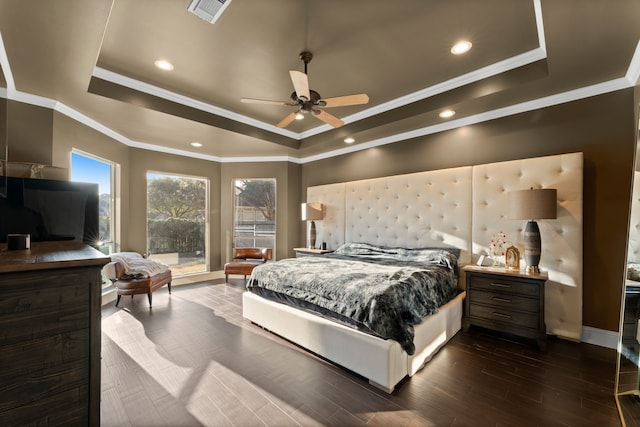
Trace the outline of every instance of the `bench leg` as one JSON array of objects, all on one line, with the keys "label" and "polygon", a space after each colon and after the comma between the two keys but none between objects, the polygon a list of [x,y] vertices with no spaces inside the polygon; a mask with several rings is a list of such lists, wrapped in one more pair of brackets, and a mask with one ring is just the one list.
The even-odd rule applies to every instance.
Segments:
[{"label": "bench leg", "polygon": [[225,283],[228,283],[228,274],[225,274]]},{"label": "bench leg", "polygon": [[169,282],[168,285],[168,291],[170,295],[171,293],[171,282]]},{"label": "bench leg", "polygon": [[149,307],[151,308],[152,306],[152,294],[150,291],[148,294]]},{"label": "bench leg", "polygon": [[117,295],[116,305],[115,306],[117,307],[121,298],[121,295]]}]

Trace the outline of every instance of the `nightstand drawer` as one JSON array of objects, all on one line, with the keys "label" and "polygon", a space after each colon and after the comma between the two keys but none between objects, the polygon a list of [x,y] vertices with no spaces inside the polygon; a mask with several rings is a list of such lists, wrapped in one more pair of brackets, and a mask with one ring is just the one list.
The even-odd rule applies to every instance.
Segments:
[{"label": "nightstand drawer", "polygon": [[481,276],[473,275],[468,286],[472,289],[477,290],[481,290],[504,293],[517,294],[538,298],[540,295],[540,286],[537,284],[524,281],[519,281],[512,278],[502,278],[499,276]]},{"label": "nightstand drawer", "polygon": [[539,315],[536,313],[526,313],[494,307],[486,306],[475,304],[469,304],[469,316],[472,318],[478,318],[505,323],[513,324],[525,328],[537,329],[539,325]]},{"label": "nightstand drawer", "polygon": [[505,309],[516,310],[530,312],[537,316],[539,312],[539,300],[535,298],[531,298],[512,294],[490,292],[481,290],[477,290],[469,296],[471,304],[477,304],[488,305]]}]

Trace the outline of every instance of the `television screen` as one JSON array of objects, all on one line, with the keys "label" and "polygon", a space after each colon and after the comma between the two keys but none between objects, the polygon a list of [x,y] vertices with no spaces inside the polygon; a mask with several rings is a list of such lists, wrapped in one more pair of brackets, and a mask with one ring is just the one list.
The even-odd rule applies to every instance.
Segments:
[{"label": "television screen", "polygon": [[16,233],[30,233],[32,242],[45,241],[76,240],[95,246],[99,239],[98,196],[98,184],[82,183],[52,180],[7,177],[6,198],[0,198],[0,242],[6,242],[7,234]]}]

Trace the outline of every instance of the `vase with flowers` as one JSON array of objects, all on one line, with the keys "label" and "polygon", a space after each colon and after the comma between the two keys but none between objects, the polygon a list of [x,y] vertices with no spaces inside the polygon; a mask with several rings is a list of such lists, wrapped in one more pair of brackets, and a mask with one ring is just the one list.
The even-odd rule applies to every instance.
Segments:
[{"label": "vase with flowers", "polygon": [[505,253],[506,240],[506,236],[504,232],[500,231],[492,236],[491,241],[489,247],[489,252],[491,257],[493,261],[493,266],[495,267],[500,265],[499,258],[504,257]]}]

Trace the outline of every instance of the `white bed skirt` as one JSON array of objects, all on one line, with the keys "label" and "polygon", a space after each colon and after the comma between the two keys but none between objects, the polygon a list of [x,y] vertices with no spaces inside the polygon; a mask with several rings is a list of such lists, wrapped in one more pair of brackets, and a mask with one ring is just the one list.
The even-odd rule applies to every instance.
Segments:
[{"label": "white bed skirt", "polygon": [[409,356],[396,341],[381,339],[284,304],[268,300],[246,291],[243,295],[243,317],[262,327],[368,379],[371,384],[391,393],[399,382],[407,376],[411,376],[421,369],[442,346],[460,330],[465,291],[439,309],[438,313],[424,319],[422,323],[415,326],[415,335],[414,342],[416,351],[414,355]]}]

